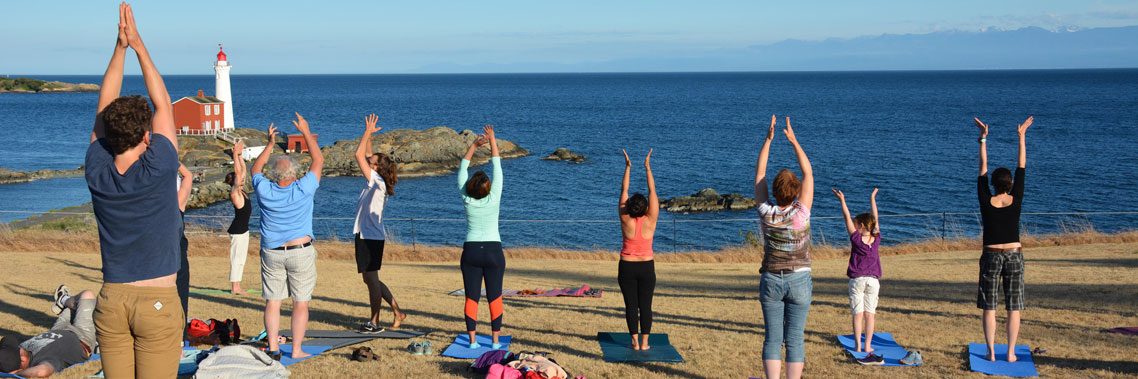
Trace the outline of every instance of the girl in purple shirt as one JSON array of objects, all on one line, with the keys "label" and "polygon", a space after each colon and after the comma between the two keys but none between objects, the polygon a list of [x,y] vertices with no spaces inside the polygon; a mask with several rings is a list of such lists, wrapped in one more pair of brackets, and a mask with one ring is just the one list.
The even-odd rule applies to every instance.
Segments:
[{"label": "girl in purple shirt", "polygon": [[[879,280],[882,274],[878,249],[880,244],[880,231],[877,223],[878,215],[876,201],[877,187],[871,193],[871,213],[863,213],[851,218],[850,212],[846,204],[844,194],[837,189],[831,189],[840,201],[847,231],[850,236],[851,248],[847,275],[850,279],[849,286],[849,295],[855,343],[857,352],[874,352],[871,344],[875,326],[875,314],[880,287]],[[864,347],[862,343],[862,331],[863,319],[865,328]]]}]

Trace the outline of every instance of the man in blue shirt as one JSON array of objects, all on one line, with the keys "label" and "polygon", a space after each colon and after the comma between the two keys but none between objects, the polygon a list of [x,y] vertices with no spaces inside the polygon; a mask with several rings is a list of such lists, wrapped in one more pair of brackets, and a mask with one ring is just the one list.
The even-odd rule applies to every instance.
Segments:
[{"label": "man in blue shirt", "polygon": [[266,174],[262,174],[275,146],[276,128],[271,124],[268,131],[268,143],[253,165],[251,178],[260,209],[262,293],[266,301],[264,320],[268,338],[270,355],[279,359],[280,353],[277,339],[280,325],[280,308],[283,300],[291,295],[294,305],[291,322],[293,337],[292,358],[298,359],[310,355],[300,350],[308,319],[308,303],[311,299],[317,276],[315,263],[316,251],[312,245],[313,238],[312,227],[313,196],[318,187],[324,159],[316,140],[310,131],[307,121],[297,113],[293,124],[302,134],[311,156],[310,170],[298,179],[300,168],[290,156],[279,156]]},{"label": "man in blue shirt", "polygon": [[[101,348],[103,367],[107,378],[167,378],[176,376],[185,317],[175,286],[175,275],[180,268],[179,246],[183,225],[179,209],[176,181],[179,167],[177,144],[171,102],[163,81],[137,31],[131,6],[121,3],[117,42],[100,90],[97,113],[85,162],[85,173],[98,226],[104,283],[98,295],[95,311],[96,339]],[[119,96],[127,47],[135,50],[154,111],[142,96]]]}]

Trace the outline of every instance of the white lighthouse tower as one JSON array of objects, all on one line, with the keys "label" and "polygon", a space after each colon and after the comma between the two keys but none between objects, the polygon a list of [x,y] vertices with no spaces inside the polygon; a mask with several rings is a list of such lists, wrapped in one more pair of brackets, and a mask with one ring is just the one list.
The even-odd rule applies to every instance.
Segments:
[{"label": "white lighthouse tower", "polygon": [[224,102],[224,123],[222,126],[223,130],[230,130],[235,127],[234,123],[232,99],[230,85],[229,72],[231,67],[228,63],[226,54],[223,52],[221,44],[219,44],[219,52],[217,55],[217,60],[214,65],[216,83],[215,86],[215,96]]}]

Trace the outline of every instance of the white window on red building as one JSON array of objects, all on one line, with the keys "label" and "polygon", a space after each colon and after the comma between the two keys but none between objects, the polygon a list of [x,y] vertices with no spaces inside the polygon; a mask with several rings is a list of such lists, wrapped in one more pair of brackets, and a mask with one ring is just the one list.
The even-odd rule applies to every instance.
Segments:
[{"label": "white window on red building", "polygon": [[219,120],[215,120],[213,123],[215,131],[216,130],[220,130],[220,122]]},{"label": "white window on red building", "polygon": [[208,122],[203,122],[202,126],[202,130],[206,130],[208,127]]},{"label": "white window on red building", "polygon": [[219,107],[219,106],[220,105],[217,104],[213,105],[213,110],[214,114],[220,114]]},{"label": "white window on red building", "polygon": [[207,105],[205,108],[205,115],[207,116],[211,115],[211,108]]}]

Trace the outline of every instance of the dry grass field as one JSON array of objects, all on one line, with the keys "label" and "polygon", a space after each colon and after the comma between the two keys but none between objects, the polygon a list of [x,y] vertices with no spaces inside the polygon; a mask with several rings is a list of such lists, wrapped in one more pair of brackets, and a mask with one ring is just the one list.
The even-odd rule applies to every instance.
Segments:
[{"label": "dry grass field", "polygon": [[[616,281],[616,253],[526,249],[508,251],[506,288],[563,287],[584,284],[605,290],[603,298],[505,298],[505,334],[514,336],[512,350],[547,350],[573,374],[596,378],[736,378],[761,375],[762,317],[757,297],[759,253],[746,249],[659,256],[654,332],[667,333],[687,363],[605,364],[595,338],[597,331],[624,331],[623,305]],[[884,250],[882,291],[878,314],[878,332],[891,332],[906,348],[922,350],[927,364],[920,367],[861,367],[845,354],[834,336],[850,333],[844,258],[839,248],[819,248],[814,266],[814,297],[806,332],[806,377],[879,377],[978,378],[987,376],[968,371],[966,348],[969,342],[982,342],[978,310],[974,307],[978,256],[975,241],[949,241],[896,247]],[[1132,377],[1138,374],[1138,338],[1106,333],[1101,329],[1138,324],[1138,236],[1133,233],[1120,235],[1080,235],[1032,238],[1025,253],[1028,309],[1024,313],[1020,343],[1048,350],[1034,358],[1040,374],[1047,377]],[[433,356],[413,356],[401,350],[412,340],[375,340],[367,343],[382,359],[367,363],[349,361],[350,348],[337,349],[289,367],[298,378],[357,377],[379,378],[434,377],[474,378],[464,369],[471,361],[444,358],[438,355],[463,328],[461,297],[446,294],[462,286],[457,248],[392,246],[381,274],[409,315],[404,327],[433,331],[425,337],[436,348]],[[61,282],[77,289],[98,289],[101,277],[97,241],[92,232],[0,231],[2,290],[0,294],[0,335],[28,336],[46,329],[55,320],[49,311],[52,290]],[[312,306],[310,329],[354,329],[367,313],[366,293],[353,264],[348,243],[319,242],[319,278]],[[189,316],[204,318],[239,318],[247,335],[261,330],[263,301],[255,296],[192,295]],[[191,238],[192,287],[227,288],[227,238],[199,233]],[[259,288],[258,260],[254,254],[246,265],[245,288]],[[59,377],[80,378],[98,372],[100,364],[94,362],[65,371]],[[478,331],[485,334],[489,328],[483,321]],[[384,320],[389,324],[391,314],[385,307]]]}]

